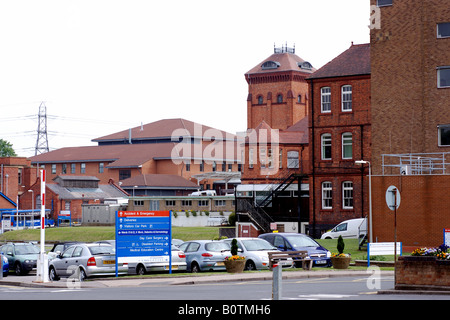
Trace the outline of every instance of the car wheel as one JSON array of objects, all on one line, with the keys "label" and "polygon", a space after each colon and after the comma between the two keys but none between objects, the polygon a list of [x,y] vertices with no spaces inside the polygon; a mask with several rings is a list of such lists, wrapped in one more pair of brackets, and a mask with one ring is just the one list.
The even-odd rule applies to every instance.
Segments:
[{"label": "car wheel", "polygon": [[195,262],[194,261],[191,265],[191,272],[193,273],[197,273],[201,271],[199,265]]},{"label": "car wheel", "polygon": [[78,278],[80,282],[82,282],[86,280],[87,276],[85,270],[83,268],[79,268],[78,274]]},{"label": "car wheel", "polygon": [[59,278],[56,273],[56,269],[55,271],[54,267],[50,267],[49,272],[49,280],[52,281],[58,281],[59,279]]},{"label": "car wheel", "polygon": [[140,264],[139,264],[136,269],[136,274],[139,275],[145,275],[146,271],[144,266]]},{"label": "car wheel", "polygon": [[23,271],[22,267],[20,263],[16,263],[14,267],[15,275],[19,276],[24,274]]},{"label": "car wheel", "polygon": [[253,270],[257,270],[255,263],[251,260],[249,260],[247,262],[246,261],[245,270],[249,270],[249,271]]}]

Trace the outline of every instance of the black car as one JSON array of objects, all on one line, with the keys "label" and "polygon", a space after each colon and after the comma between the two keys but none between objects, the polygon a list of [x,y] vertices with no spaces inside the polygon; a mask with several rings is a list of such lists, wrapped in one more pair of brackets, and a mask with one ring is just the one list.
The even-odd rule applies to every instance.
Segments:
[{"label": "black car", "polygon": [[[267,233],[259,236],[261,238],[267,241],[271,244],[278,249],[282,251],[307,251],[310,259],[313,260],[313,267],[331,267],[331,253],[314,240],[314,239],[307,235],[299,233]],[[297,262],[295,266],[298,266]]]}]

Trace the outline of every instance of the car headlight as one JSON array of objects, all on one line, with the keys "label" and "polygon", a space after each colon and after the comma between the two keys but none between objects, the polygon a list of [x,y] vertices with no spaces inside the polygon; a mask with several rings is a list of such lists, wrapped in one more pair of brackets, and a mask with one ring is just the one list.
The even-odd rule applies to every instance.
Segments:
[{"label": "car headlight", "polygon": [[328,250],[326,255],[328,259],[329,258],[331,257],[331,252],[329,251]]}]

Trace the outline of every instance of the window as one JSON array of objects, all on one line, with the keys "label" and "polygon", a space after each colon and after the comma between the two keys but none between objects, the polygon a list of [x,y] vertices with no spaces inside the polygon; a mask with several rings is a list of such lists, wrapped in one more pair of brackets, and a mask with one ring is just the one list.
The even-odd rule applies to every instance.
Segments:
[{"label": "window", "polygon": [[343,209],[353,209],[353,183],[350,181],[347,181],[343,182],[342,192],[343,200]]},{"label": "window", "polygon": [[204,162],[202,159],[202,161],[199,165],[199,171],[202,172],[204,171]]},{"label": "window", "polygon": [[185,163],[185,168],[188,173],[190,170],[190,163]]},{"label": "window", "polygon": [[200,207],[204,207],[209,206],[209,200],[199,200],[198,202],[198,206]]},{"label": "window", "polygon": [[352,159],[352,134],[350,133],[345,133],[343,134],[342,135],[342,158],[345,159]]},{"label": "window", "polygon": [[123,180],[131,177],[131,170],[119,170],[119,180]]},{"label": "window", "polygon": [[259,161],[260,159],[261,168],[265,168],[266,164],[266,149],[264,148],[260,148],[260,157]]},{"label": "window", "polygon": [[322,134],[321,139],[321,159],[324,160],[331,160],[331,134]]},{"label": "window", "polygon": [[377,0],[377,6],[380,7],[385,6],[389,6],[393,5],[393,0]]},{"label": "window", "polygon": [[322,209],[332,209],[332,186],[331,182],[323,182],[322,185]]},{"label": "window", "polygon": [[56,164],[52,164],[51,167],[51,172],[52,174],[56,174]]},{"label": "window", "polygon": [[283,166],[283,151],[281,148],[279,151],[279,168],[281,169]]},{"label": "window", "polygon": [[450,124],[448,125],[442,125],[438,126],[438,145],[441,146],[450,146]]},{"label": "window", "polygon": [[273,154],[273,149],[270,148],[266,151],[268,151],[267,158],[267,160],[268,168],[272,168],[274,167]]},{"label": "window", "polygon": [[226,204],[226,200],[215,200],[215,204],[216,208],[218,206],[225,206]]},{"label": "window", "polygon": [[262,67],[263,70],[276,69],[280,67],[280,63],[275,61],[267,61],[263,63],[261,67]]},{"label": "window", "polygon": [[288,151],[287,154],[287,167],[290,168],[299,168],[299,152],[297,151]]},{"label": "window", "polygon": [[282,94],[278,94],[277,97],[277,103],[283,103],[283,98]]},{"label": "window", "polygon": [[165,201],[166,207],[173,207],[175,206],[175,202],[177,201],[174,200],[167,200]]},{"label": "window", "polygon": [[249,150],[249,168],[253,168],[254,162],[254,152],[252,148],[250,149]]},{"label": "window", "polygon": [[103,173],[104,171],[104,163],[99,163],[99,173]]},{"label": "window", "polygon": [[331,111],[331,88],[329,87],[325,87],[321,88],[321,112],[326,113],[332,112]]},{"label": "window", "polygon": [[344,85],[346,86],[342,86],[341,91],[342,111],[352,111],[352,86],[350,85]]},{"label": "window", "polygon": [[67,164],[62,164],[62,174],[66,174],[67,172]]},{"label": "window", "polygon": [[450,66],[447,66],[443,67],[438,67],[437,73],[438,87],[439,88],[449,88],[450,86]]},{"label": "window", "polygon": [[450,22],[446,22],[448,23],[438,23],[437,26],[437,38],[446,38],[450,37]]},{"label": "window", "polygon": [[82,174],[86,173],[86,165],[85,163],[81,163],[80,166],[80,173],[82,173]]},{"label": "window", "polygon": [[71,165],[71,173],[74,174],[76,173],[76,165],[77,164],[73,163]]},{"label": "window", "polygon": [[212,167],[212,171],[215,172],[217,168],[217,164],[216,161],[213,161]]},{"label": "window", "polygon": [[142,200],[135,200],[133,201],[134,205],[135,206],[144,206],[144,201]]},{"label": "window", "polygon": [[192,200],[182,200],[181,202],[181,206],[186,207],[191,207],[192,205]]},{"label": "window", "polygon": [[259,95],[257,98],[259,106],[260,105],[264,104],[263,103],[263,96]]},{"label": "window", "polygon": [[297,103],[301,103],[302,101],[302,96],[300,95],[298,95],[297,99]]}]

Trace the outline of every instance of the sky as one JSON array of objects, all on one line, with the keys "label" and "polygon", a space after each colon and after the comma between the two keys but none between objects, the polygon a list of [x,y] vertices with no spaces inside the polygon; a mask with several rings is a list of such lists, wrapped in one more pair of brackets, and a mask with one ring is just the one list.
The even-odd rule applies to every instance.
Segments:
[{"label": "sky", "polygon": [[91,140],[106,135],[163,119],[182,118],[231,133],[246,131],[246,103],[248,88],[244,74],[272,54],[274,46],[295,46],[296,54],[318,69],[354,44],[369,43],[370,0],[188,0],[76,0],[22,0],[17,1],[1,1],[0,9],[0,138],[11,143],[18,156],[28,157],[34,155],[37,138],[39,105],[43,102],[46,107],[48,143],[51,151],[65,147],[95,145]]}]

